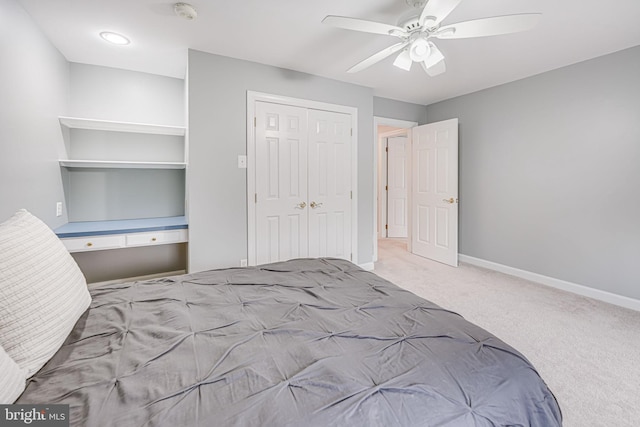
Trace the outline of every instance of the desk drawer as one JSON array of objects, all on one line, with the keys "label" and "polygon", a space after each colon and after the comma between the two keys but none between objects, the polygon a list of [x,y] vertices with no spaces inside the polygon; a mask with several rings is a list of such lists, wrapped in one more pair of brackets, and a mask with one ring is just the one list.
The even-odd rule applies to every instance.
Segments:
[{"label": "desk drawer", "polygon": [[96,236],[73,238],[65,238],[61,240],[69,252],[76,252],[111,249],[125,247],[125,237],[122,235],[113,235],[111,236]]},{"label": "desk drawer", "polygon": [[187,229],[180,229],[178,230],[171,230],[152,232],[134,233],[126,235],[126,247],[139,246],[145,246],[163,244],[187,242]]}]

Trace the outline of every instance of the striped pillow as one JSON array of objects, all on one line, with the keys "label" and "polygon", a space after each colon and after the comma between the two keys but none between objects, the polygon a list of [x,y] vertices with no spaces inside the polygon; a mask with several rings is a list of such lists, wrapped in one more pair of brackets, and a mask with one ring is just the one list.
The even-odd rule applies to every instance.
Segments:
[{"label": "striped pillow", "polygon": [[25,210],[20,210],[9,219],[0,225],[0,345],[19,367],[27,370],[27,378],[39,370],[53,355],[60,347],[79,318],[90,304],[91,300],[83,274],[60,240],[45,224]]},{"label": "striped pillow", "polygon": [[7,354],[1,346],[0,349],[0,371],[3,375],[0,375],[0,404],[13,404],[23,391],[25,387],[26,372],[17,365]]}]

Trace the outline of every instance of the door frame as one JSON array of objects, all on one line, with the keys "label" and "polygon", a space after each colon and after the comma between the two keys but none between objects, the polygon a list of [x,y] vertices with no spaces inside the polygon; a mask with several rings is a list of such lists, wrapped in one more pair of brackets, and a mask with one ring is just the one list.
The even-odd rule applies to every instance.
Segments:
[{"label": "door frame", "polygon": [[[373,232],[372,236],[373,244],[373,262],[378,261],[378,216],[379,204],[383,202],[380,198],[379,177],[381,161],[387,158],[383,148],[384,142],[384,138],[391,133],[401,133],[406,132],[408,139],[408,148],[411,149],[411,128],[418,126],[418,122],[375,116],[374,115],[373,132],[375,144],[374,155],[373,182],[373,199],[375,202],[373,208]],[[378,126],[386,126],[398,127],[400,130],[389,132],[378,133]],[[411,177],[411,164],[409,164],[408,172]],[[408,220],[411,221],[411,213],[409,210],[408,215]],[[409,228],[408,232],[411,233],[410,222],[408,222]],[[411,203],[410,193],[408,203]]]},{"label": "door frame", "polygon": [[264,102],[346,114],[351,116],[352,125],[351,146],[351,189],[352,193],[351,206],[351,238],[352,262],[358,265],[358,214],[357,210],[358,202],[357,148],[358,138],[358,108],[309,100],[253,91],[247,91],[247,114],[246,118],[247,134],[246,148],[247,158],[247,167],[246,171],[247,189],[246,199],[247,207],[247,233],[248,265],[256,265],[256,249],[255,240],[256,236],[255,187],[255,124],[255,102]]}]

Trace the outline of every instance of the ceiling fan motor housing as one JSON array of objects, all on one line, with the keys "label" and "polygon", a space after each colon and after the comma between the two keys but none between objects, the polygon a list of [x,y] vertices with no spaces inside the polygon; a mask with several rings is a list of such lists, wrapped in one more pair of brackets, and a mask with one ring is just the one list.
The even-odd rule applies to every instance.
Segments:
[{"label": "ceiling fan motor housing", "polygon": [[403,29],[408,32],[410,32],[421,29],[430,29],[435,26],[436,17],[428,16],[422,26],[420,24],[420,11],[410,10],[399,18],[397,26]]}]

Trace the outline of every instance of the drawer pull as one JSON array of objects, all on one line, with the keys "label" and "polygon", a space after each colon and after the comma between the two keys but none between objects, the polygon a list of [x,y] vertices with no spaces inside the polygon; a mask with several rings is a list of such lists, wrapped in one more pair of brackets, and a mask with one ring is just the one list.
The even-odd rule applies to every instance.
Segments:
[{"label": "drawer pull", "polygon": [[158,238],[154,237],[150,240],[153,242],[157,241],[157,239]]},{"label": "drawer pull", "polygon": [[92,247],[93,245],[93,243],[91,242],[89,242],[85,245],[88,247]]}]

